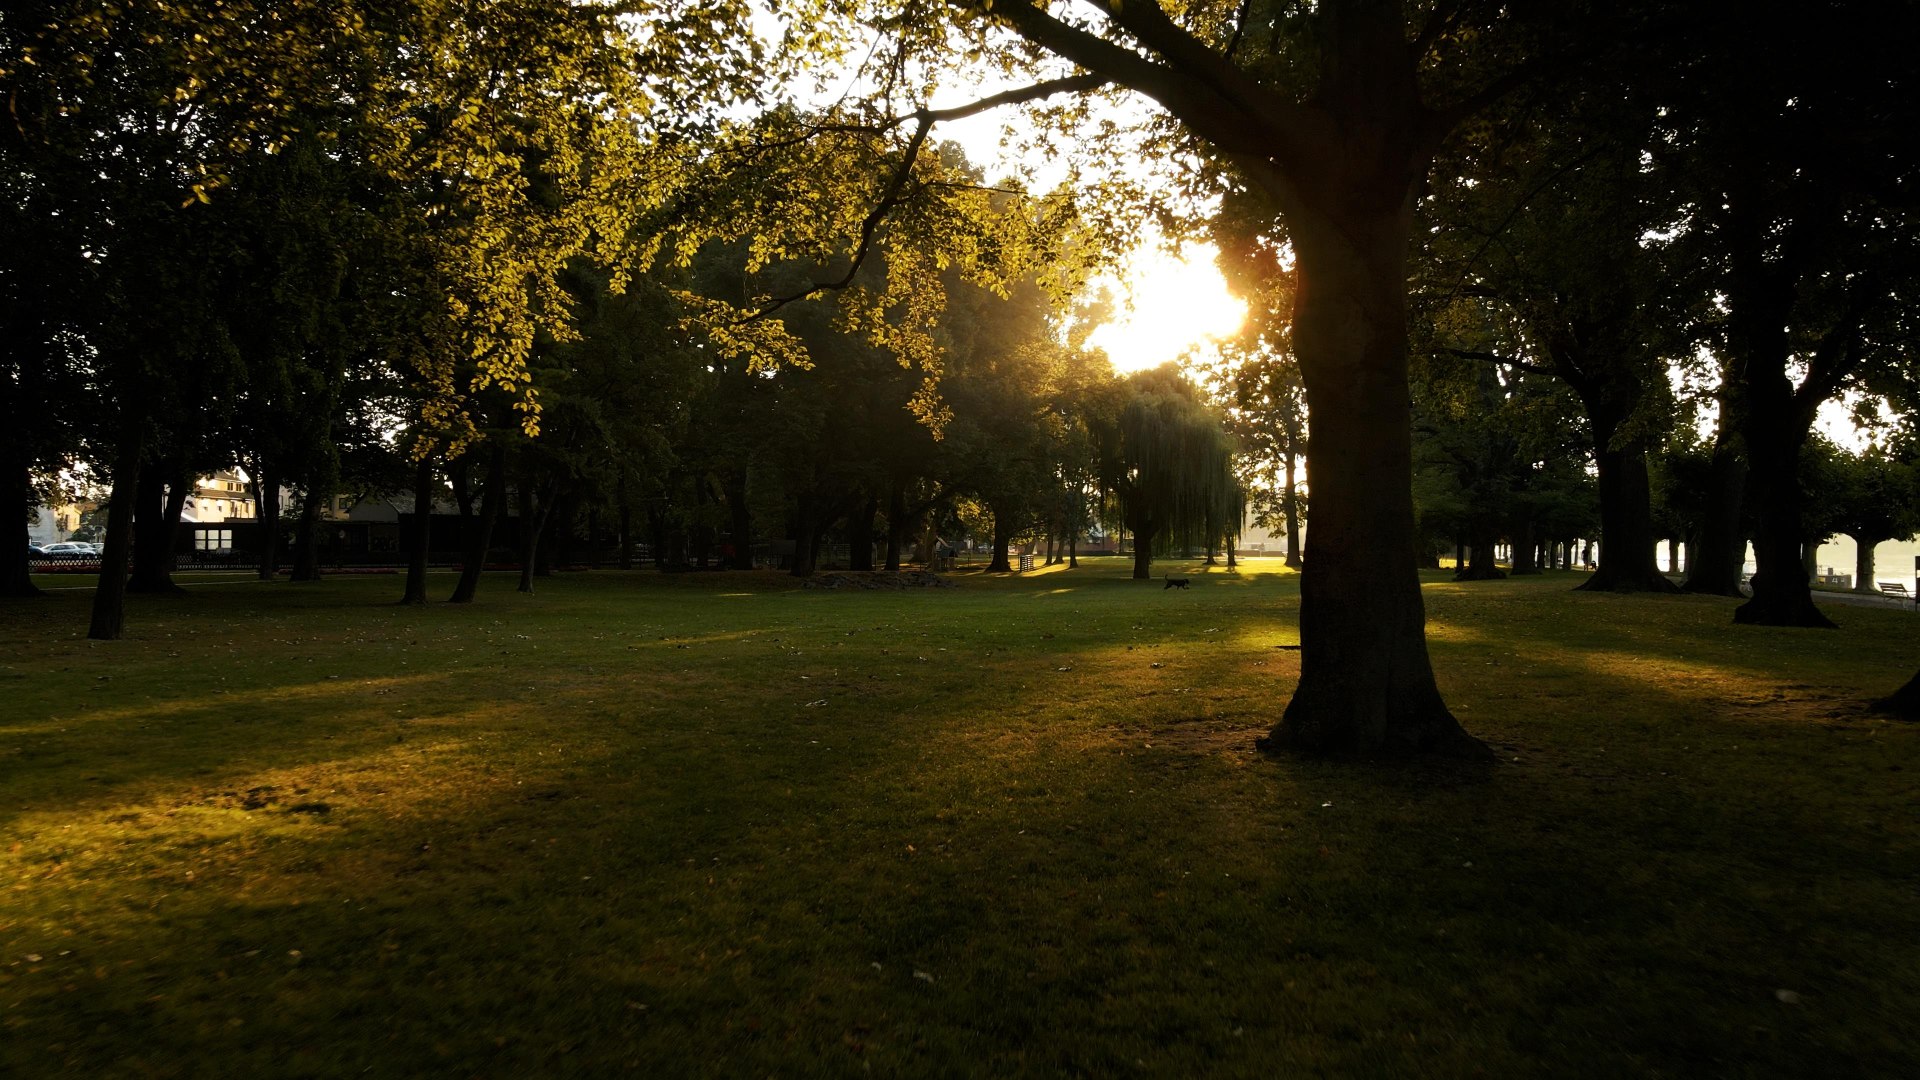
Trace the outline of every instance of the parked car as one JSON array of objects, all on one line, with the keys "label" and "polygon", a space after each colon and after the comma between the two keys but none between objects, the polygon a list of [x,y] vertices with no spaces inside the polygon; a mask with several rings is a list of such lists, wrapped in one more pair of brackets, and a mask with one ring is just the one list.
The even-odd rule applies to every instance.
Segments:
[{"label": "parked car", "polygon": [[29,542],[27,546],[27,557],[30,559],[42,556],[46,554],[45,548],[41,545]]},{"label": "parked car", "polygon": [[96,554],[91,544],[80,542],[61,542],[46,546],[43,550],[43,554],[48,556],[74,558],[91,557]]}]

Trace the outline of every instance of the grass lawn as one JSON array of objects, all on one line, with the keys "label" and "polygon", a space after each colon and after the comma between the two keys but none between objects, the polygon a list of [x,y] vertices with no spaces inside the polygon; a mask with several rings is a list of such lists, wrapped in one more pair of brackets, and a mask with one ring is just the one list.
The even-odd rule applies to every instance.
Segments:
[{"label": "grass lawn", "polygon": [[178,599],[133,598],[125,642],[84,641],[86,591],[0,604],[0,1076],[824,1075],[1875,1076],[1920,1076],[1920,729],[1866,715],[1857,703],[1900,686],[1920,663],[1920,615],[1892,609],[1836,608],[1837,633],[1733,627],[1730,600],[1575,595],[1576,575],[1427,587],[1433,658],[1456,714],[1500,753],[1498,767],[1352,765],[1262,758],[1253,751],[1298,676],[1297,578],[1267,564],[1201,574],[1186,592],[1128,581],[1117,559],[1011,578],[961,573],[955,589],[803,591],[776,574],[576,574],[545,582],[532,598],[491,574],[475,606],[392,607],[399,578],[207,586]]}]

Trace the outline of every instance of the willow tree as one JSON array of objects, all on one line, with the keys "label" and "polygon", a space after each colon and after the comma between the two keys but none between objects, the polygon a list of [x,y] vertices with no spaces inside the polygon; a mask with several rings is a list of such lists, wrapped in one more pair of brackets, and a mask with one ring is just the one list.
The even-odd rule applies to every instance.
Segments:
[{"label": "willow tree", "polygon": [[1119,408],[1095,428],[1099,482],[1135,543],[1134,579],[1148,580],[1154,552],[1214,542],[1222,532],[1238,532],[1233,526],[1243,511],[1243,500],[1235,471],[1233,446],[1219,415],[1205,403],[1199,391],[1170,364],[1133,375],[1118,386]]}]

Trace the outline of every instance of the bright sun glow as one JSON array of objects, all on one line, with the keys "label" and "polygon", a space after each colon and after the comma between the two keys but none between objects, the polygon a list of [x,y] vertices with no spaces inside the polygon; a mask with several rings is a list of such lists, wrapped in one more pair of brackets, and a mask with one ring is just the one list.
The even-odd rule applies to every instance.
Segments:
[{"label": "bright sun glow", "polygon": [[1228,337],[1239,330],[1247,315],[1245,303],[1231,295],[1214,262],[1216,250],[1208,244],[1186,245],[1177,258],[1154,245],[1134,253],[1123,282],[1114,285],[1118,307],[1111,319],[1092,333],[1089,344],[1106,350],[1116,372],[1126,374],[1179,358],[1188,348]]}]

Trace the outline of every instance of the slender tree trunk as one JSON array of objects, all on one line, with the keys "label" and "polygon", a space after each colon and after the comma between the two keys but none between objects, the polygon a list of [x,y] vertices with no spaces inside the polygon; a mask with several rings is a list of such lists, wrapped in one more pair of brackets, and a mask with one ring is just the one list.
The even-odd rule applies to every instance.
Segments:
[{"label": "slender tree trunk", "polygon": [[879,507],[878,496],[871,496],[854,508],[848,524],[849,569],[853,571],[871,572],[874,567],[874,523]]},{"label": "slender tree trunk", "polygon": [[1637,443],[1617,448],[1612,445],[1616,425],[1590,406],[1594,428],[1601,515],[1600,563],[1594,574],[1576,589],[1584,591],[1676,593],[1680,589],[1659,572],[1655,554],[1646,450]]},{"label": "slender tree trunk", "polygon": [[424,455],[416,462],[413,513],[414,530],[411,544],[402,604],[423,605],[427,603],[426,578],[431,549],[434,502],[434,470],[431,455]]},{"label": "slender tree trunk", "polygon": [[563,568],[576,564],[573,549],[574,539],[571,525],[577,515],[579,498],[572,490],[562,490],[557,482],[540,504],[539,523],[542,538],[539,545],[535,562],[535,577],[553,577],[556,564]]},{"label": "slender tree trunk", "polygon": [[793,533],[794,551],[793,565],[790,572],[795,577],[809,577],[816,571],[818,556],[816,545],[818,533],[816,522],[818,512],[816,495],[810,493],[799,496]]},{"label": "slender tree trunk", "polygon": [[10,442],[7,446],[8,459],[4,464],[6,478],[16,494],[0,506],[0,514],[6,514],[19,524],[20,532],[13,543],[13,553],[6,558],[4,575],[0,577],[0,596],[21,597],[41,595],[42,591],[31,581],[31,568],[28,546],[31,542],[31,522],[37,503],[25,454]]},{"label": "slender tree trunk", "polygon": [[256,458],[254,480],[260,541],[257,575],[259,580],[272,581],[276,577],[279,554],[279,533],[280,499],[278,471]]},{"label": "slender tree trunk", "polygon": [[[31,543],[31,524],[38,501],[31,479],[33,459],[27,384],[34,371],[42,369],[43,361],[24,352],[27,341],[0,342],[11,362],[0,366],[0,444],[0,474],[13,493],[0,502],[0,520],[15,520],[19,529],[0,578],[0,596],[24,597],[41,595],[41,590],[33,583],[27,545]],[[19,333],[32,333],[31,329],[23,328]]]},{"label": "slender tree trunk", "polygon": [[730,535],[733,552],[731,569],[750,570],[754,568],[752,551],[753,541],[752,518],[747,496],[747,474],[744,468],[728,474],[724,482],[724,491],[730,514]]},{"label": "slender tree trunk", "polygon": [[1856,558],[1855,579],[1852,591],[1856,593],[1873,594],[1878,593],[1875,577],[1876,559],[1875,549],[1880,540],[1867,536],[1856,536]]},{"label": "slender tree trunk", "polygon": [[1740,588],[1747,539],[1740,521],[1748,473],[1747,461],[1736,446],[1737,438],[1729,433],[1724,394],[1721,430],[1712,455],[1709,496],[1699,527],[1697,550],[1691,554],[1688,577],[1682,587],[1686,592],[1738,597],[1744,595]]},{"label": "slender tree trunk", "polygon": [[1077,569],[1077,544],[1078,535],[1077,531],[1068,538],[1068,565],[1070,569]]},{"label": "slender tree trunk", "polygon": [[901,566],[901,557],[908,529],[904,486],[896,481],[891,487],[888,495],[886,548],[884,568],[888,571],[898,571]]},{"label": "slender tree trunk", "polygon": [[533,485],[523,477],[517,493],[520,519],[521,563],[517,592],[530,594],[534,592],[533,582],[535,561],[539,546],[539,530],[535,525],[536,518]]},{"label": "slender tree trunk", "polygon": [[302,494],[300,518],[297,528],[293,567],[289,578],[296,582],[317,582],[322,576],[319,554],[320,510],[326,497],[320,485],[310,483]]},{"label": "slender tree trunk", "polygon": [[105,551],[102,557],[100,575],[93,599],[88,637],[97,640],[117,640],[123,636],[126,583],[132,546],[133,503],[139,481],[140,465],[143,452],[142,423],[136,419],[126,424],[112,472],[113,486],[109,497]]},{"label": "slender tree trunk", "polygon": [[1491,752],[1461,729],[1439,694],[1425,640],[1412,485],[1411,407],[1408,393],[1406,252],[1412,224],[1411,190],[1402,187],[1389,207],[1353,194],[1340,211],[1319,214],[1293,213],[1288,223],[1297,258],[1293,334],[1312,420],[1307,453],[1313,465],[1314,548],[1303,569],[1301,589],[1301,677],[1290,703],[1264,745],[1320,754],[1395,755],[1429,752],[1489,757]]},{"label": "slender tree trunk", "polygon": [[448,600],[453,603],[472,603],[491,547],[493,534],[505,499],[505,446],[495,440],[489,459],[482,498],[478,528],[464,556],[464,564],[454,592]]},{"label": "slender tree trunk", "polygon": [[1681,567],[1680,546],[1680,541],[1678,537],[1668,537],[1666,541],[1667,545],[1667,563],[1668,569],[1666,573],[1670,575],[1679,573]]},{"label": "slender tree trunk", "polygon": [[618,539],[619,545],[618,568],[623,571],[630,571],[633,567],[632,551],[633,543],[631,506],[626,500],[623,487],[618,512]]}]

